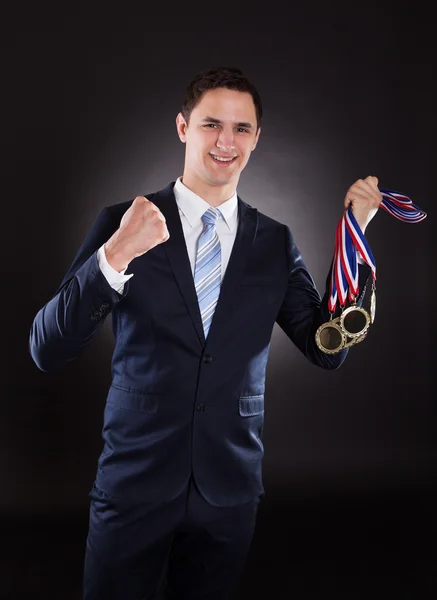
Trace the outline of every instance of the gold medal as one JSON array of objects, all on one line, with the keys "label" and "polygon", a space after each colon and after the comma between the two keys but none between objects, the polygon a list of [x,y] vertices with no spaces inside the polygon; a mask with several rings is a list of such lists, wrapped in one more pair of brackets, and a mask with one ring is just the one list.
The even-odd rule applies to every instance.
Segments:
[{"label": "gold medal", "polygon": [[370,323],[370,315],[366,310],[359,306],[353,304],[343,311],[340,317],[339,325],[345,336],[352,338],[359,337],[366,333]]},{"label": "gold medal", "polygon": [[370,311],[371,323],[373,324],[375,319],[376,307],[376,289],[374,283],[372,287],[372,292],[370,302]]},{"label": "gold medal", "polygon": [[354,303],[342,311],[341,315],[333,319],[332,313],[329,321],[324,323],[317,329],[315,337],[316,343],[319,349],[326,354],[335,354],[339,352],[344,348],[348,348],[361,342],[366,338],[371,322],[371,315],[363,308]]},{"label": "gold medal", "polygon": [[321,325],[317,330],[315,337],[318,348],[326,354],[334,354],[340,351],[344,346],[346,339],[339,325],[339,318],[333,319],[331,315],[331,320]]}]

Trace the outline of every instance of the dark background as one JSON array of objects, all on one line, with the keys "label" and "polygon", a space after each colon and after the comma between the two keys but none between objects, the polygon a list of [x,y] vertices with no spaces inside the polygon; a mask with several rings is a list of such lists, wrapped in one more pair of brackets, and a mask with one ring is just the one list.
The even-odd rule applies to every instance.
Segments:
[{"label": "dark background", "polygon": [[88,513],[88,498],[102,444],[100,434],[113,345],[109,320],[83,355],[56,374],[40,373],[28,352],[28,335],[34,315],[54,293],[95,217],[104,206],[156,191],[183,173],[184,147],[177,137],[175,122],[187,83],[200,69],[221,65],[239,66],[258,86],[265,110],[260,141],[239,181],[240,198],[289,226],[321,292],[333,252],[335,227],[341,216],[345,191],[358,178],[376,174],[381,186],[406,193],[429,217],[414,226],[396,220],[381,209],[365,232],[377,264],[377,314],[367,339],[353,349],[339,371],[327,372],[311,365],[275,325],[267,373],[264,475],[266,495],[260,508],[256,535],[239,597],[318,599],[327,593],[346,598],[433,598],[437,590],[435,492],[437,458],[435,370],[435,234],[436,44],[430,16],[400,4],[383,9],[293,9],[287,17],[216,5],[218,16],[182,15],[152,16],[115,12],[60,15],[36,12],[4,32],[2,57],[3,243],[3,304],[2,417],[0,421],[1,537],[8,556],[1,569],[0,598],[79,599]]}]

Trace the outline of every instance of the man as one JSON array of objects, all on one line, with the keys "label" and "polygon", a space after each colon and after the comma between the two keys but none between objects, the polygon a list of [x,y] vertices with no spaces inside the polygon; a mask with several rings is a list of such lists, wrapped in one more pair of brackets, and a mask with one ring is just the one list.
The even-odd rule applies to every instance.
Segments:
[{"label": "man", "polygon": [[[183,175],[160,191],[105,208],[98,217],[54,297],[37,313],[30,334],[30,353],[40,369],[50,372],[78,356],[111,312],[115,342],[112,366],[113,379],[107,397],[102,435],[104,442],[92,491],[84,573],[84,600],[135,600],[153,598],[165,572],[167,598],[217,600],[230,598],[240,577],[251,544],[259,502],[263,496],[262,473],[265,372],[273,327],[276,322],[311,362],[327,370],[341,366],[348,350],[331,355],[320,352],[315,342],[315,331],[329,319],[326,292],[322,302],[288,227],[260,213],[236,195],[239,178],[259,140],[263,107],[257,90],[238,68],[217,68],[198,74],[187,88],[183,107],[176,119],[177,133],[186,147]],[[375,176],[353,183],[343,204],[351,207],[363,232],[382,201]],[[360,290],[361,298],[371,269],[360,264]]]}]

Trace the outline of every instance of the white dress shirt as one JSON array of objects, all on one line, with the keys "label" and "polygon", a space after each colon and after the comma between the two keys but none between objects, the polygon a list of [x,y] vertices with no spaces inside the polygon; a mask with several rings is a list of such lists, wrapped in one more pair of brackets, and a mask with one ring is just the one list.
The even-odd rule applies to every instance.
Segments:
[{"label": "white dress shirt", "polygon": [[[198,239],[204,227],[201,217],[211,205],[186,187],[182,182],[182,177],[178,177],[174,187],[174,193],[180,216],[185,240],[192,273],[194,278],[194,272]],[[223,280],[235,239],[238,225],[238,206],[237,191],[233,196],[217,207],[222,212],[222,217],[218,217],[216,223],[216,229],[221,245],[221,276]],[[104,250],[104,244],[97,251],[97,258],[100,269],[112,288],[122,295],[125,282],[131,278],[134,274],[125,274],[126,269],[121,272],[114,270],[107,261]]]}]

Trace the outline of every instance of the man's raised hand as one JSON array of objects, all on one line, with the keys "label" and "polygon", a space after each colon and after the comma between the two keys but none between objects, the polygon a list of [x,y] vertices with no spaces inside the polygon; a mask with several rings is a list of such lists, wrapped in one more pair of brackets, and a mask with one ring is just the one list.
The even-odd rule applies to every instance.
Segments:
[{"label": "man's raised hand", "polygon": [[107,242],[104,247],[106,258],[111,267],[120,272],[124,270],[133,259],[144,254],[154,247],[168,240],[170,236],[166,224],[165,218],[157,206],[146,198],[142,196],[137,196],[121,219],[119,228]]}]

